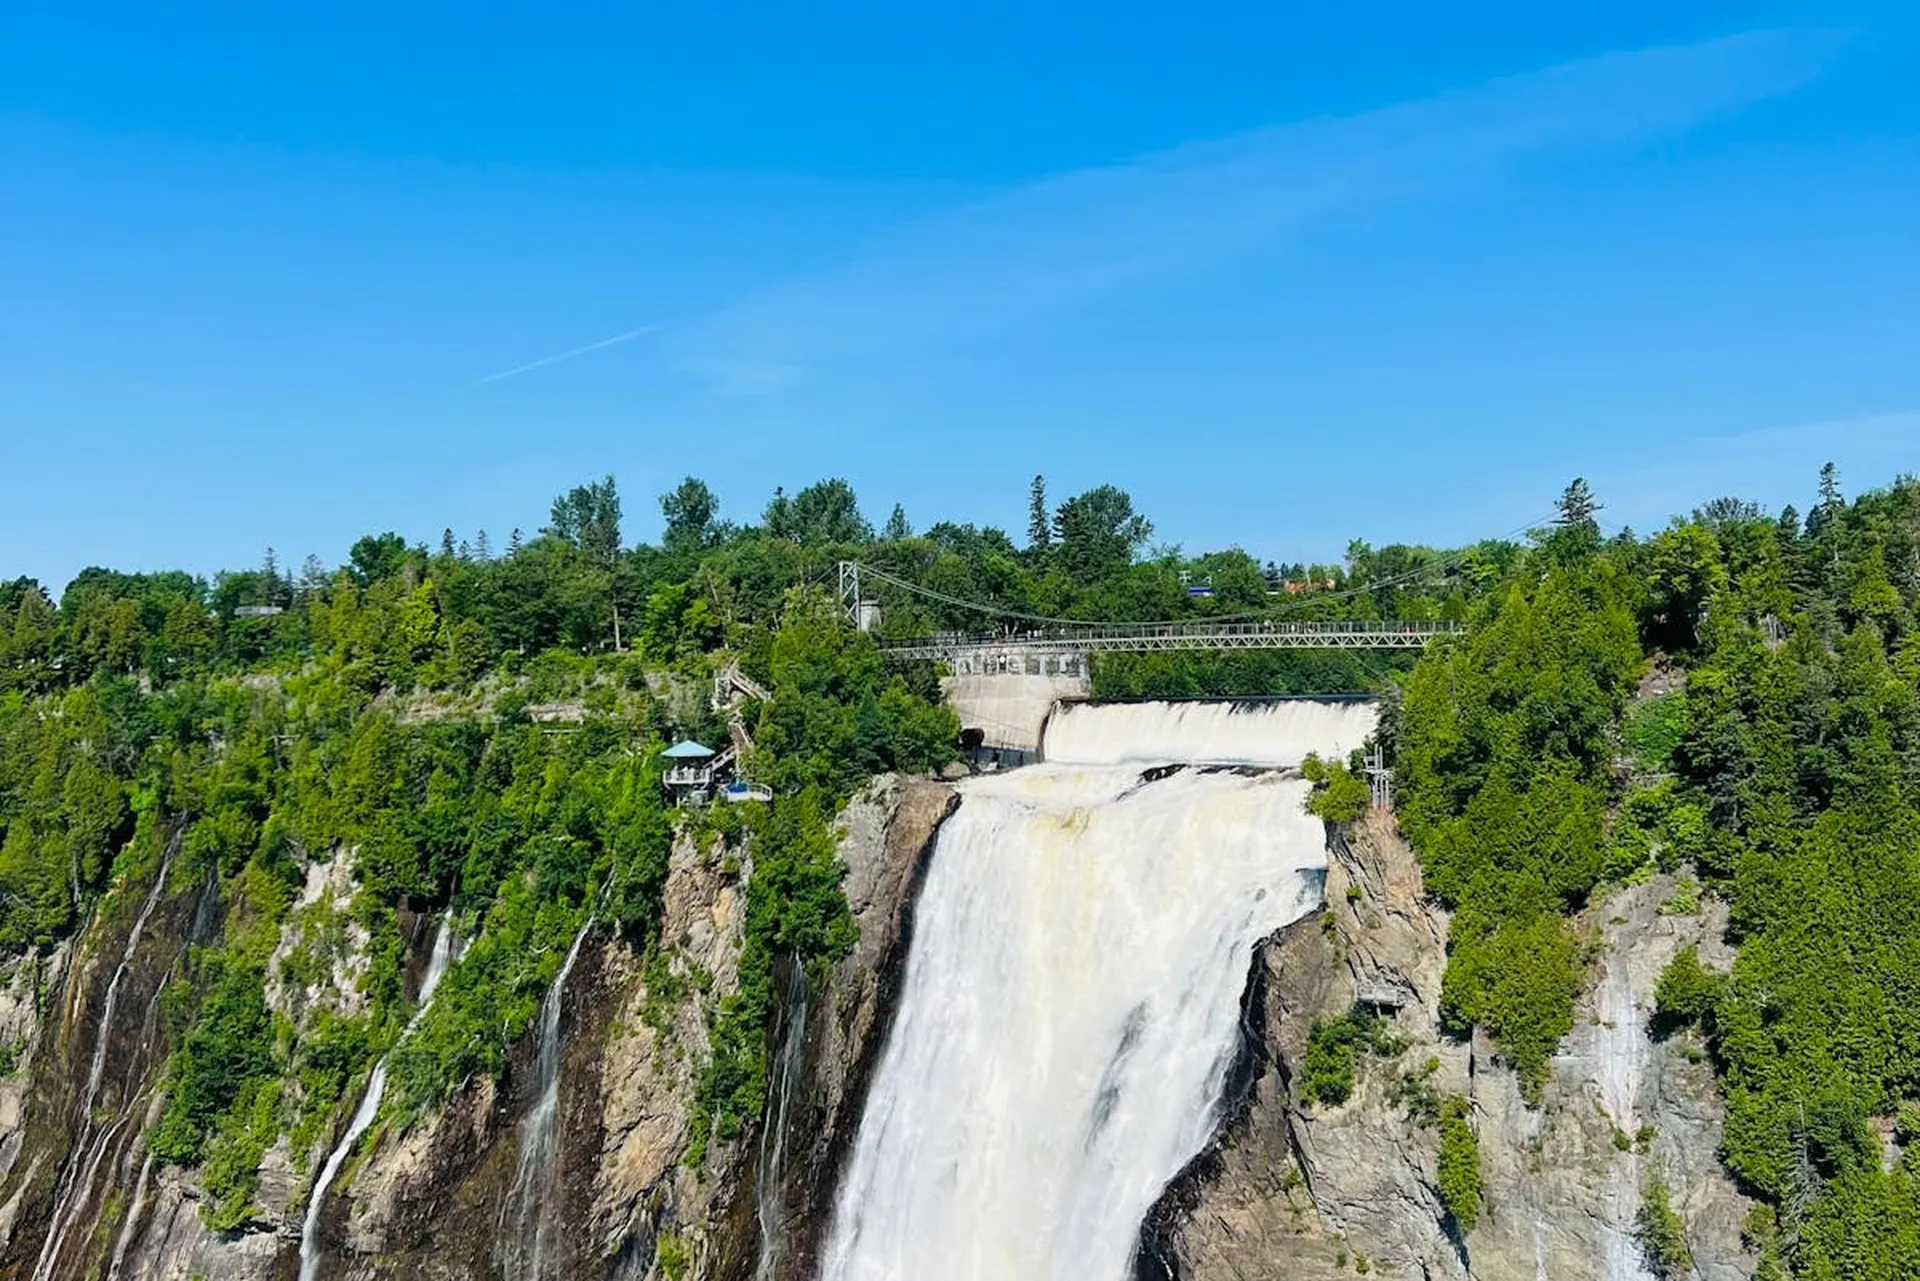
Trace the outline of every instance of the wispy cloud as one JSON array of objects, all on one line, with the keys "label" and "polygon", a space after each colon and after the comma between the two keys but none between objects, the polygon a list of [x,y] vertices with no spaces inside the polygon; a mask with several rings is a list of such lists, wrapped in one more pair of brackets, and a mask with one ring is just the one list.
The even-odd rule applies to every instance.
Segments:
[{"label": "wispy cloud", "polygon": [[1700,444],[1703,449],[1714,451],[1731,448],[1816,446],[1880,441],[1910,443],[1920,436],[1920,411],[1881,414],[1816,423],[1769,427],[1704,439]]},{"label": "wispy cloud", "polygon": [[543,357],[478,379],[479,384],[493,383],[576,358],[583,355],[627,342],[660,330],[663,326],[655,324],[645,326],[590,343],[575,349]]},{"label": "wispy cloud", "polygon": [[1659,527],[1670,516],[1715,495],[1731,495],[1758,501],[1771,508],[1794,502],[1804,511],[1815,493],[1820,466],[1835,462],[1847,491],[1887,482],[1900,473],[1911,472],[1920,440],[1920,411],[1889,413],[1820,422],[1767,427],[1693,440],[1676,439],[1654,450],[1641,449],[1609,466],[1591,468],[1595,486],[1610,505],[1612,519],[1644,529]]},{"label": "wispy cloud", "polygon": [[1843,40],[1834,32],[1791,30],[1754,33],[1696,44],[1608,55],[1354,116],[1284,124],[1149,155],[1124,165],[1065,173],[902,227],[840,270],[770,288],[686,331],[673,350],[680,369],[734,391],[768,391],[822,366],[1003,330],[1032,315],[1098,297],[1124,287],[1215,266],[1342,214],[1413,200],[1446,184],[1497,172],[1544,153],[1628,142],[1683,128],[1802,86],[1819,76]]}]

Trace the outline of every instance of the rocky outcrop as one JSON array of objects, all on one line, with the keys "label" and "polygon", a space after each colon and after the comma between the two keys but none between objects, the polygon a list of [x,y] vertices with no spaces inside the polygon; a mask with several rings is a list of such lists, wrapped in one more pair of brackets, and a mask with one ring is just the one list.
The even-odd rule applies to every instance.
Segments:
[{"label": "rocky outcrop", "polygon": [[[1140,1275],[1203,1281],[1279,1276],[1304,1281],[1366,1273],[1385,1278],[1485,1278],[1491,1281],[1639,1281],[1647,1276],[1634,1227],[1644,1180],[1658,1170],[1674,1190],[1702,1281],[1731,1281],[1752,1271],[1739,1237],[1746,1206],[1716,1162],[1722,1110],[1711,1072],[1695,1045],[1651,1040],[1646,1030],[1658,975],[1677,950],[1691,943],[1714,961],[1724,920],[1718,913],[1661,912],[1675,890],[1670,876],[1621,891],[1584,914],[1578,925],[1597,953],[1590,984],[1538,1108],[1527,1106],[1515,1077],[1481,1041],[1458,1042],[1440,1034],[1437,1016],[1447,919],[1423,897],[1416,861],[1378,812],[1334,842],[1326,915],[1283,930],[1255,958],[1250,1014],[1250,1086],[1229,1115],[1218,1142],[1169,1189],[1144,1233]],[[1391,1012],[1404,1050],[1363,1059],[1351,1099],[1335,1107],[1302,1100],[1294,1082],[1313,1020],[1344,1014],[1357,1000]],[[1463,1242],[1451,1234],[1434,1184],[1438,1137],[1426,1110],[1447,1092],[1469,1096],[1480,1144],[1485,1200],[1481,1222]]]},{"label": "rocky outcrop", "polygon": [[[1633,1281],[1643,1278],[1634,1226],[1644,1181],[1662,1175],[1687,1223],[1699,1281],[1732,1281],[1751,1272],[1739,1233],[1746,1206],[1716,1162],[1722,1107],[1698,1044],[1648,1036],[1653,986],[1672,955],[1690,943],[1724,967],[1723,914],[1658,877],[1599,902],[1579,919],[1592,980],[1537,1108],[1486,1044],[1444,1036],[1437,1018],[1448,919],[1425,897],[1414,858],[1383,815],[1333,836],[1326,911],[1270,938],[1254,959],[1243,1015],[1248,1037],[1217,1140],[1169,1189],[1144,1230],[1139,1275],[1195,1281],[1352,1276]],[[751,865],[740,849],[681,840],[672,853],[658,940],[625,940],[604,929],[587,938],[559,1009],[562,1053],[555,1169],[543,1213],[551,1217],[550,1275],[655,1281],[669,1245],[677,1281],[807,1281],[832,1220],[834,1191],[894,1014],[912,935],[913,908],[939,825],[959,801],[953,787],[929,780],[880,779],[840,816],[846,894],[860,929],[855,951],[827,971],[803,974],[776,959],[770,1103],[763,1126],[688,1161],[712,1012],[736,988]],[[262,1162],[258,1221],[232,1234],[206,1230],[193,1177],[147,1162],[139,1138],[162,1103],[157,1078],[168,1048],[156,996],[186,946],[218,932],[217,899],[203,886],[162,884],[141,939],[131,943],[152,879],[112,897],[78,940],[0,975],[0,1041],[15,1069],[0,1078],[0,1274],[29,1276],[55,1218],[72,1220],[51,1275],[133,1281],[291,1281],[312,1174],[332,1134],[298,1156],[281,1143]],[[376,1127],[334,1187],[322,1216],[323,1278],[502,1278],[502,1230],[534,1083],[531,1036],[500,1079],[470,1082],[436,1114],[404,1131]],[[316,862],[271,966],[270,1005],[290,1022],[352,1001],[366,942],[338,909],[352,890],[350,857]],[[1361,1061],[1351,1098],[1336,1107],[1301,1098],[1296,1080],[1314,1020],[1346,1013],[1358,1002],[1390,1013],[1398,1041]],[[1481,1148],[1486,1210],[1464,1242],[1451,1235],[1435,1187],[1434,1099],[1453,1092],[1470,1097]],[[103,1063],[98,1098],[82,1106],[94,1053]],[[415,951],[423,955],[430,922],[408,918]]]},{"label": "rocky outcrop", "polygon": [[108,1271],[125,1206],[152,1167],[144,1160],[143,1133],[156,1114],[158,1078],[171,1048],[158,997],[175,963],[192,944],[211,938],[219,923],[217,901],[207,884],[183,884],[172,875],[179,844],[168,840],[162,856],[107,897],[79,939],[51,953],[19,962],[9,980],[5,1018],[24,1037],[13,1050],[22,1072],[0,1095],[0,1165],[0,1275],[58,1277]]},{"label": "rocky outcrop", "polygon": [[[913,897],[937,825],[956,801],[951,788],[929,780],[879,779],[840,818],[847,895],[861,932],[855,952],[825,974],[797,975],[778,962],[777,1057],[789,1075],[768,1131],[709,1146],[697,1165],[688,1161],[713,1009],[736,989],[751,862],[740,848],[683,838],[672,851],[658,939],[628,940],[601,929],[587,940],[563,997],[556,1171],[542,1212],[552,1218],[547,1274],[651,1279],[665,1238],[686,1258],[685,1281],[788,1277],[812,1254],[837,1163],[857,1124],[864,1083],[883,1040],[904,959]],[[141,937],[131,938],[152,878],[115,895],[79,940],[0,974],[0,1046],[11,1070],[0,1074],[0,1275],[30,1276],[55,1209],[75,1223],[50,1275],[128,1281],[290,1281],[297,1271],[300,1229],[315,1172],[337,1134],[319,1135],[311,1152],[295,1154],[283,1139],[262,1160],[256,1220],[232,1233],[207,1230],[194,1177],[147,1161],[141,1137],[164,1104],[157,1077],[168,1053],[156,995],[189,942],[218,934],[217,898],[204,886],[160,886]],[[330,1192],[321,1220],[321,1277],[491,1278],[504,1276],[502,1231],[534,1078],[530,1036],[501,1079],[471,1082],[434,1115],[402,1131],[375,1126]],[[346,909],[354,890],[351,850],[314,860],[269,964],[268,1006],[297,1027],[321,1008],[352,1013],[368,939]],[[123,963],[92,1130],[77,1116],[110,985]],[[60,1182],[76,1160],[94,1172],[89,1195],[62,1197]],[[423,958],[432,922],[409,914],[403,925]]]},{"label": "rocky outcrop", "polygon": [[[849,869],[844,888],[860,931],[856,950],[833,968],[820,998],[808,1005],[802,1062],[791,1079],[794,1097],[784,1111],[773,1109],[774,1124],[785,1121],[785,1133],[770,1132],[760,1147],[762,1173],[773,1176],[760,1226],[761,1250],[756,1259],[755,1281],[812,1277],[830,1220],[839,1171],[854,1142],[868,1085],[894,1016],[911,939],[913,910],[940,824],[960,802],[950,786],[925,780],[883,778],[849,806],[843,817],[841,854]],[[785,1151],[781,1169],[768,1170],[768,1154]]]}]

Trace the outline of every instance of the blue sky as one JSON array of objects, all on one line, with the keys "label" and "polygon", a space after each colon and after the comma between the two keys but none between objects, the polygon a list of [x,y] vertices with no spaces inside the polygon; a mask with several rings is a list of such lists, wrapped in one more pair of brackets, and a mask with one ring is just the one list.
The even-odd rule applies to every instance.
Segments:
[{"label": "blue sky", "polygon": [[360,532],[538,528],[554,491],[609,470],[621,481],[631,538],[657,533],[656,496],[690,471],[711,481],[728,516],[751,520],[774,488],[844,474],[877,521],[899,500],[919,525],[945,516],[1022,527],[1027,479],[1043,471],[1057,497],[1108,480],[1130,489],[1163,538],[1194,551],[1237,543],[1263,557],[1333,556],[1350,537],[1451,543],[1504,532],[1539,515],[1570,475],[1590,477],[1614,521],[1644,528],[1721,492],[1804,506],[1824,459],[1858,488],[1920,463],[1920,21],[1900,3],[1564,6],[1279,6],[903,3],[799,6],[95,5],[14,0],[0,17],[0,567],[59,583],[85,564],[211,569],[315,552],[334,562]]}]

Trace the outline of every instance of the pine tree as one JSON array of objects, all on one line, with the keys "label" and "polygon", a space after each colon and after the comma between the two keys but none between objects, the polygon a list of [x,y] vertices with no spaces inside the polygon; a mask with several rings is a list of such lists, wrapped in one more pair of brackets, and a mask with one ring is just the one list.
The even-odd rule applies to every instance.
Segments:
[{"label": "pine tree", "polygon": [[510,533],[508,548],[508,557],[518,556],[523,547],[523,537],[520,529],[516,526]]},{"label": "pine tree", "polygon": [[309,553],[302,563],[299,590],[302,596],[322,588],[327,580],[324,566],[317,555]]},{"label": "pine tree", "polygon": [[1031,482],[1029,500],[1029,550],[1037,554],[1044,554],[1052,546],[1052,525],[1047,505],[1046,481],[1043,475],[1036,475]]},{"label": "pine tree", "polygon": [[456,544],[454,532],[448,527],[444,527],[440,543],[440,554],[442,558],[453,559],[456,555]]},{"label": "pine tree", "polygon": [[481,529],[476,532],[473,547],[473,554],[475,561],[486,562],[491,559],[491,554],[489,538],[485,529]]},{"label": "pine tree", "polygon": [[883,530],[883,539],[896,542],[903,541],[912,536],[912,531],[902,504],[896,503]]},{"label": "pine tree", "polygon": [[1819,477],[1819,499],[1806,520],[1806,531],[1809,541],[1823,546],[1831,573],[1837,574],[1840,567],[1839,523],[1845,510],[1845,503],[1839,487],[1839,474],[1835,463],[1827,462],[1821,469]]},{"label": "pine tree", "polygon": [[275,549],[269,545],[263,558],[261,573],[264,595],[261,603],[271,605],[280,604],[289,597],[291,584],[285,581],[281,574]]},{"label": "pine tree", "polygon": [[1602,509],[1584,478],[1576,477],[1567,487],[1558,502],[1557,523],[1566,528],[1597,527],[1596,513]]}]

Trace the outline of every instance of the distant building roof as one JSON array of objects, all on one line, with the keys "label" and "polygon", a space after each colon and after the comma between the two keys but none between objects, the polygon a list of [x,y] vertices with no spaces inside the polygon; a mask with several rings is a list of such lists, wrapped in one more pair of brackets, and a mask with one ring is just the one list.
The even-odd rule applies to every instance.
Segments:
[{"label": "distant building roof", "polygon": [[715,754],[713,750],[691,740],[684,740],[664,750],[663,756],[672,759],[703,759],[711,757]]}]

